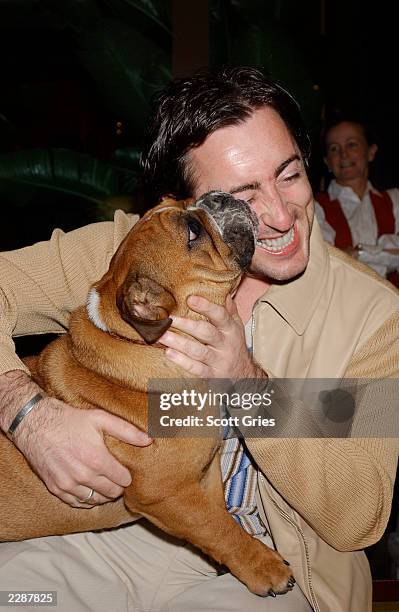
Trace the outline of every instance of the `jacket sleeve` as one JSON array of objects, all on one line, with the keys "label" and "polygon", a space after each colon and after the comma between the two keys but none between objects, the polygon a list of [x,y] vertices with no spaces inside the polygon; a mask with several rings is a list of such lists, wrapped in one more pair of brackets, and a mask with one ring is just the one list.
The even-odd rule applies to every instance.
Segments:
[{"label": "jacket sleeve", "polygon": [[378,541],[384,533],[390,514],[399,448],[399,434],[397,430],[399,370],[399,313],[394,313],[353,356],[346,373],[346,378],[379,379],[391,379],[380,387],[385,395],[380,400],[380,405],[383,409],[380,416],[378,407],[373,413],[374,418],[384,417],[384,406],[391,406],[392,428],[388,426],[387,436],[371,437],[369,403],[358,406],[358,424],[354,433],[356,437],[337,439],[287,438],[246,441],[264,475],[283,498],[318,534],[323,540],[338,550],[347,551],[361,549]]},{"label": "jacket sleeve", "polygon": [[90,285],[101,277],[107,269],[111,258],[121,241],[138,218],[117,211],[113,222],[96,223],[67,233],[57,229],[53,233],[50,240],[14,251],[0,253],[0,373],[15,369],[27,370],[16,354],[12,336],[63,332],[67,329],[70,312],[85,301]]}]

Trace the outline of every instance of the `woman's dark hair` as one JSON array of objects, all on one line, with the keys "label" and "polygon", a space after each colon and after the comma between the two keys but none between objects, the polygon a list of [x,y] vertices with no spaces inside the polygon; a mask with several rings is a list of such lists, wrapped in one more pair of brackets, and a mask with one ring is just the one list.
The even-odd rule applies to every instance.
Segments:
[{"label": "woman's dark hair", "polygon": [[362,130],[368,145],[370,146],[376,143],[376,136],[374,131],[370,124],[361,116],[349,113],[337,113],[326,120],[322,130],[321,137],[322,150],[325,155],[326,151],[326,139],[329,131],[342,123],[350,123],[358,125]]},{"label": "woman's dark hair", "polygon": [[193,177],[186,159],[186,154],[189,150],[202,144],[209,135],[220,128],[239,124],[252,115],[254,111],[264,106],[270,107],[278,113],[298,145],[303,158],[306,163],[310,153],[310,141],[297,103],[287,91],[254,68],[242,67],[224,69],[217,72],[201,72],[187,78],[181,78],[173,81],[153,99],[153,112],[150,119],[146,145],[141,156],[141,164],[145,190],[153,202],[163,194],[172,194],[180,199],[192,195]]}]

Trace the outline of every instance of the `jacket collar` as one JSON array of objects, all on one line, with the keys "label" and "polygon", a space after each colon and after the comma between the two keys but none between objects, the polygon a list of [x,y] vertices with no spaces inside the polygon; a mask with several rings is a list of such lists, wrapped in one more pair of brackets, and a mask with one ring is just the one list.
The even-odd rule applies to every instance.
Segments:
[{"label": "jacket collar", "polygon": [[314,218],[310,242],[310,256],[306,270],[300,276],[293,280],[285,283],[272,285],[258,301],[270,304],[295,331],[299,336],[304,333],[318,305],[326,284],[329,268],[329,257],[327,245],[322,236],[316,217]]}]

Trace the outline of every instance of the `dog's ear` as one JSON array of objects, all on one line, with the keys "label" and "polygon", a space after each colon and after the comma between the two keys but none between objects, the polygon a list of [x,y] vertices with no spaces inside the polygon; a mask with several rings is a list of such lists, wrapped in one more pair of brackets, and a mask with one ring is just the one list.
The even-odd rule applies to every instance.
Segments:
[{"label": "dog's ear", "polygon": [[172,319],[168,316],[176,303],[171,293],[155,281],[145,276],[129,275],[117,292],[117,305],[122,318],[136,330],[148,344],[155,343],[169,327],[172,323]]}]

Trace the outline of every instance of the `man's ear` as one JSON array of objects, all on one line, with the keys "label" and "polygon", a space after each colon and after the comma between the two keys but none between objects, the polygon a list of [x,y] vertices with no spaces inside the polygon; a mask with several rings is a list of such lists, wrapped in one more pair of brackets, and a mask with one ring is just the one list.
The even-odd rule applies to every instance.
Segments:
[{"label": "man's ear", "polygon": [[168,315],[176,305],[175,300],[171,293],[154,280],[144,276],[136,275],[129,275],[117,292],[117,306],[122,318],[137,331],[148,344],[156,342],[169,327],[172,323],[172,319]]},{"label": "man's ear", "polygon": [[375,157],[378,150],[378,145],[374,143],[368,147],[368,161],[371,162],[373,161]]}]

